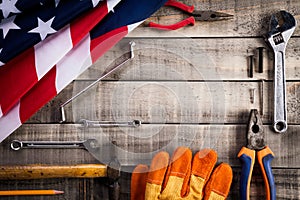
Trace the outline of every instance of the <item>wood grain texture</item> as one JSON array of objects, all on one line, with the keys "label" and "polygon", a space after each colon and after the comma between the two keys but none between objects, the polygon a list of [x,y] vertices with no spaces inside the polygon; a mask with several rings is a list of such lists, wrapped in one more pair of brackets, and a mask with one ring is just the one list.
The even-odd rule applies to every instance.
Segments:
[{"label": "wood grain texture", "polygon": [[[121,148],[131,151],[135,151],[150,152],[161,148],[172,141],[182,144],[182,141],[189,143],[194,152],[202,148],[207,147],[214,148],[218,153],[218,162],[229,162],[234,168],[234,179],[230,194],[228,199],[237,199],[239,195],[238,193],[240,172],[240,163],[236,157],[240,149],[245,143],[246,125],[227,125],[225,126],[215,125],[143,125],[139,129],[126,128],[103,128],[101,131],[92,129],[87,133],[82,131],[81,125],[33,124],[28,124],[22,126],[18,131],[4,141],[0,146],[0,150],[2,153],[2,162],[13,164],[36,163],[68,164],[81,163],[97,163],[98,161],[86,151],[82,149],[75,150],[57,149],[44,149],[40,151],[27,149],[17,152],[9,150],[9,144],[12,139],[41,140],[76,140],[96,136],[100,134],[110,137],[111,141],[118,141],[117,145]],[[299,139],[299,126],[289,126],[288,136],[275,134],[266,125],[264,128],[266,132],[266,141],[272,149],[275,154],[275,158],[272,163],[273,172],[275,179],[277,191],[277,199],[298,199],[300,194],[298,190],[300,177],[299,174],[299,147],[298,143]],[[21,181],[1,181],[0,184],[1,189],[43,188],[53,188],[66,191],[64,196],[57,196],[58,200],[66,197],[74,199],[108,199],[105,183],[105,179],[49,179],[47,180]],[[124,169],[120,181],[121,185],[122,199],[128,199],[130,192],[130,173],[125,173],[125,171],[131,171],[136,163],[134,159],[125,156],[125,162],[127,160],[128,168]],[[264,199],[263,179],[257,166],[253,173],[251,193],[251,199]],[[143,160],[145,164],[149,161]],[[35,197],[32,199],[39,199],[39,197]],[[150,137],[145,138],[146,134]]]},{"label": "wood grain texture", "polygon": [[[267,45],[262,38],[208,38],[161,39],[129,38],[123,40],[114,47],[102,57],[90,68],[80,76],[77,80],[94,80],[100,77],[104,70],[112,67],[115,63],[119,63],[128,57],[128,44],[132,39],[136,44],[134,49],[135,56],[132,60],[117,71],[104,80],[126,80],[130,81],[141,80],[157,81],[196,80],[261,80],[259,79],[273,80],[273,73],[274,69],[273,60],[273,52]],[[300,77],[299,63],[300,51],[300,38],[292,38],[289,42],[286,51],[286,79],[299,81]],[[257,47],[265,47],[264,54],[264,69],[263,73],[258,73],[258,55]],[[248,56],[254,55],[254,77],[250,79],[248,75],[249,63]]]},{"label": "wood grain texture", "polygon": [[[247,143],[246,138],[246,133],[247,129],[246,125],[189,125],[147,124],[143,124],[138,128],[119,127],[111,128],[93,128],[83,129],[81,124],[68,124],[64,125],[52,124],[25,124],[17,132],[5,140],[0,145],[0,149],[3,153],[2,157],[2,161],[10,165],[17,164],[29,164],[40,163],[57,165],[61,163],[65,165],[79,163],[94,163],[106,161],[106,155],[110,153],[111,149],[118,149],[118,158],[123,166],[133,166],[142,162],[148,164],[154,154],[161,150],[167,150],[171,154],[176,147],[181,146],[188,146],[194,151],[205,148],[213,148],[218,152],[219,158],[219,162],[227,162],[233,166],[241,166],[237,156],[241,148]],[[269,125],[264,126],[265,134],[265,142],[271,148],[274,153],[276,158],[272,162],[272,167],[283,168],[297,168],[300,164],[300,156],[299,154],[300,148],[298,144],[300,127],[299,125],[290,125],[287,133],[280,135],[273,132]],[[103,148],[96,153],[92,153],[96,158],[83,149],[39,149],[26,149],[18,151],[9,150],[9,144],[13,139],[26,140],[66,140],[70,141],[75,140],[92,139],[96,139]],[[114,148],[106,149],[103,147],[110,145]],[[42,157],[45,153],[48,157]]]},{"label": "wood grain texture", "polygon": [[[274,169],[273,167],[272,171],[275,178],[275,182],[276,186],[277,194],[276,198],[281,200],[285,199],[298,200],[300,197],[300,193],[297,188],[299,187],[299,173],[300,173],[299,169]],[[262,175],[260,171],[258,166],[255,166],[252,177],[250,199],[260,200],[265,199],[265,193],[263,180]],[[239,185],[241,170],[240,168],[235,168],[234,166],[233,171],[233,181],[229,195],[227,199],[233,200],[240,199],[239,192]],[[121,181],[122,185],[130,185],[130,174],[123,174],[123,178]],[[129,199],[130,191],[128,188],[124,189],[123,187],[122,191],[123,195],[123,199]],[[127,197],[124,195],[127,194]]]},{"label": "wood grain texture", "polygon": [[[300,0],[283,1],[279,0],[226,0],[182,0],[182,2],[195,5],[195,9],[220,11],[235,15],[232,20],[216,22],[198,22],[193,26],[186,27],[177,31],[160,31],[147,28],[147,22],[172,23],[187,17],[176,9],[164,7],[105,54],[88,70],[79,77],[8,138],[0,144],[0,165],[48,164],[55,165],[107,163],[115,154],[122,163],[121,188],[121,200],[130,199],[130,181],[132,168],[138,163],[149,164],[153,154],[162,149],[172,152],[175,147],[182,145],[188,146],[195,152],[203,148],[214,148],[218,153],[218,162],[227,162],[233,167],[234,179],[228,199],[239,199],[239,182],[241,170],[241,164],[236,155],[246,143],[246,126],[250,110],[256,107],[262,115],[266,137],[266,142],[275,154],[275,158],[272,162],[272,168],[275,179],[278,199],[300,199],[300,149],[299,145],[300,119],[300,47],[300,30],[298,26],[287,46],[286,55],[287,100],[289,129],[284,135],[275,134],[271,128],[273,107],[273,52],[267,46],[262,36],[267,33],[271,15],[283,9],[292,13],[298,22],[300,18]],[[2,199],[68,199],[73,200],[92,199],[108,199],[107,180],[103,178],[95,179],[60,179],[10,181],[0,181],[0,189],[54,189],[66,191],[64,195],[52,197],[27,197],[17,198],[11,197]],[[81,140],[88,138],[97,138],[101,144],[100,152],[95,151],[91,153],[82,149],[28,149],[16,152],[9,149],[9,145],[12,139],[29,140],[60,140],[64,141]],[[136,41],[135,58],[65,108],[67,116],[67,124],[59,124],[60,118],[59,105],[99,77],[107,69],[117,63],[121,62],[129,56],[128,42],[132,40]],[[142,126],[134,129],[122,127],[91,129],[83,129],[77,121],[82,118],[105,121],[129,121],[135,119],[142,120]],[[263,179],[257,165],[254,170],[251,186],[251,199],[265,199]],[[256,47],[264,47],[264,73],[258,73]],[[249,61],[247,56],[254,55],[254,78],[248,78]],[[250,101],[250,89],[254,89],[254,103]]]},{"label": "wood grain texture", "polygon": [[[0,184],[1,189],[16,189],[39,188],[54,188],[62,190],[66,193],[62,195],[56,195],[55,197],[47,196],[43,196],[42,199],[49,200],[55,199],[60,200],[70,199],[74,200],[91,199],[108,199],[106,183],[105,179],[100,178],[98,179],[57,179],[37,180],[9,181],[1,181]],[[300,174],[300,169],[272,169],[274,175],[277,193],[277,199],[281,200],[285,199],[298,200],[300,196],[299,188]],[[258,167],[255,167],[253,173],[251,185],[251,199],[260,200],[265,199],[265,195],[263,179]],[[234,200],[239,199],[239,180],[241,169],[239,168],[233,168],[233,181],[229,195],[227,199],[230,200]],[[131,174],[123,172],[120,179],[121,189],[121,199],[130,199],[130,182]],[[22,197],[17,199],[28,200],[38,200],[42,198],[38,196],[32,196],[30,197]],[[9,200],[16,199],[15,197],[1,197],[1,200]]]},{"label": "wood grain texture", "polygon": [[[159,23],[170,24],[177,22],[188,16],[182,14],[181,12],[172,8],[166,8],[164,7],[156,13],[140,27],[129,35],[131,37],[255,37],[261,37],[267,33],[271,15],[276,13],[280,10],[286,10],[294,15],[299,22],[300,16],[300,2],[296,0],[295,1],[265,0],[255,0],[251,1],[245,0],[241,0],[221,1],[217,0],[213,1],[203,0],[200,1],[196,0],[190,0],[188,1],[181,1],[190,5],[195,5],[195,9],[204,10],[213,10],[228,13],[234,15],[234,19],[226,21],[204,22],[198,22],[193,26],[186,27],[177,31],[160,31],[147,27],[148,21],[154,21]],[[294,36],[300,36],[299,27],[295,32]]]},{"label": "wood grain texture", "polygon": [[[255,108],[260,109],[264,123],[272,123],[273,109],[273,89],[272,82],[264,82],[263,84],[259,81],[250,82],[232,81],[206,82],[196,81],[109,81],[100,83],[78,98],[73,102],[65,107],[67,122],[77,122],[83,118],[91,120],[110,121],[130,121],[134,119],[141,120],[146,123],[247,123],[250,109]],[[87,81],[78,81],[68,87],[52,101],[50,102],[31,118],[27,123],[56,123],[60,121],[60,117],[59,105],[91,83]],[[300,109],[296,109],[300,106],[300,84],[296,81],[287,82],[287,97],[288,123],[293,124],[299,124]],[[254,89],[254,103],[250,101],[251,93],[251,89]]]},{"label": "wood grain texture", "polygon": [[[97,179],[77,179],[75,178],[71,179],[64,178],[56,179],[32,180],[24,180],[16,181],[12,180],[8,181],[0,181],[0,188],[4,190],[19,189],[26,189],[30,188],[34,189],[43,188],[54,188],[59,189],[65,192],[65,193],[61,195],[49,196],[32,196],[10,197],[1,197],[1,200],[10,200],[14,199],[31,200],[37,200],[41,199],[46,200],[64,200],[68,199],[77,200],[100,199],[108,199],[107,188],[105,185],[106,179],[101,178]],[[93,191],[97,191],[94,194]]]}]

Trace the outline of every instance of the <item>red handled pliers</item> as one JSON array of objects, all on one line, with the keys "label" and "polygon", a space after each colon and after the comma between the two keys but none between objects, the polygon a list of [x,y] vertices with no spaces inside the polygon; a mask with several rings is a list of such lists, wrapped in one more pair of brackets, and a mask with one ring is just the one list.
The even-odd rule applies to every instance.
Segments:
[{"label": "red handled pliers", "polygon": [[175,7],[183,11],[189,15],[191,16],[177,23],[169,25],[164,25],[152,22],[149,23],[149,27],[158,28],[156,29],[174,30],[178,29],[187,25],[194,25],[196,20],[199,21],[212,21],[225,20],[232,19],[233,15],[228,14],[214,11],[210,11],[194,10],[194,5],[190,6],[175,0],[168,0],[165,4],[165,6],[168,6]]},{"label": "red handled pliers", "polygon": [[242,170],[240,180],[240,200],[250,200],[250,185],[252,174],[253,169],[256,157],[262,172],[263,177],[266,191],[266,200],[276,200],[276,189],[271,167],[271,162],[274,158],[274,154],[269,147],[265,145],[264,138],[264,134],[263,125],[258,113],[257,109],[252,109],[250,115],[250,120],[249,118],[247,137],[248,143],[247,147],[243,147],[240,151],[238,155],[239,158],[242,162]]}]

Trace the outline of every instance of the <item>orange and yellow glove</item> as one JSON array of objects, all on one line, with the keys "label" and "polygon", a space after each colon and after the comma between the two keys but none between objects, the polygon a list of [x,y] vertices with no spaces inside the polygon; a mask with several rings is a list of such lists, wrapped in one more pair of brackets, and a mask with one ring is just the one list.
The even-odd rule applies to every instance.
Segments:
[{"label": "orange and yellow glove", "polygon": [[217,153],[211,149],[207,149],[197,152],[193,159],[191,150],[185,147],[179,147],[174,152],[170,161],[168,152],[160,152],[154,156],[149,170],[147,165],[139,165],[134,169],[131,180],[131,200],[189,200],[193,199],[202,200],[225,200],[229,192],[232,180],[232,168],[224,162],[214,169],[214,167],[217,161]]}]

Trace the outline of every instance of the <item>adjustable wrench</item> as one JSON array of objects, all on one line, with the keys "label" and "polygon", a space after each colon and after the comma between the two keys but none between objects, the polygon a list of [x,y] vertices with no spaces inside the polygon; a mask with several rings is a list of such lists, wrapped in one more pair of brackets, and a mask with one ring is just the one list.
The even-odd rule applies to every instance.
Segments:
[{"label": "adjustable wrench", "polygon": [[275,132],[282,133],[287,130],[287,121],[286,98],[286,92],[285,69],[285,51],[287,43],[294,31],[296,26],[296,21],[294,17],[289,13],[285,11],[280,11],[281,17],[283,22],[280,26],[278,20],[275,15],[272,15],[270,25],[270,30],[267,36],[267,41],[272,48],[274,53],[274,108],[273,125]]}]

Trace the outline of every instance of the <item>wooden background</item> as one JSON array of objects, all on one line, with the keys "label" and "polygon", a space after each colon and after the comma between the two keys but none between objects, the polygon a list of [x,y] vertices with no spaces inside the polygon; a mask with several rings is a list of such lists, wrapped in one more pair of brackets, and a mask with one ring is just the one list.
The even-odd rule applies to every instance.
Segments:
[{"label": "wooden background", "polygon": [[[195,9],[223,11],[234,15],[234,19],[228,21],[212,22],[198,22],[194,25],[177,31],[162,31],[147,29],[146,24],[150,20],[162,23],[173,23],[186,16],[174,9],[165,7],[161,9],[108,52],[94,65],[65,89],[8,138],[0,144],[1,165],[42,163],[43,164],[65,164],[98,163],[96,159],[85,150],[48,149],[44,150],[30,149],[17,152],[8,149],[12,139],[29,140],[79,140],[93,137],[99,139],[101,143],[116,141],[114,147],[123,166],[121,181],[121,199],[130,199],[130,172],[138,162],[148,162],[152,154],[162,149],[170,150],[180,145],[187,145],[194,151],[207,147],[215,149],[219,156],[218,162],[227,162],[233,167],[234,177],[229,199],[240,199],[238,194],[241,165],[236,156],[241,148],[246,144],[246,126],[250,110],[255,107],[261,113],[266,134],[266,142],[276,155],[272,163],[272,167],[275,178],[278,199],[300,199],[300,149],[299,145],[300,133],[300,60],[300,31],[298,27],[288,44],[286,54],[287,104],[289,129],[285,134],[277,134],[272,131],[273,95],[272,83],[273,77],[273,53],[266,45],[262,36],[267,32],[271,14],[283,9],[292,13],[299,22],[300,16],[300,0],[283,1],[279,0],[229,0],[225,1],[215,0],[185,0],[184,3],[195,5]],[[46,180],[14,181],[0,181],[0,189],[51,189],[64,190],[66,194],[53,197],[3,198],[10,199],[107,199],[106,179],[50,179]],[[135,58],[109,77],[71,104],[66,106],[67,123],[59,125],[60,116],[59,105],[93,81],[97,79],[104,70],[125,58],[128,53],[128,41],[135,41]],[[117,127],[113,128],[83,129],[77,121],[82,118],[105,121],[129,121],[135,119],[142,120],[143,124],[138,128]],[[264,72],[259,74],[256,59],[253,79],[248,77],[248,56],[257,54],[256,47],[265,47],[264,56]],[[256,166],[251,185],[251,199],[265,199],[263,180],[260,171]],[[96,155],[101,161],[106,160],[110,147]],[[254,91],[254,103],[250,101],[252,88]]]}]

